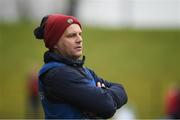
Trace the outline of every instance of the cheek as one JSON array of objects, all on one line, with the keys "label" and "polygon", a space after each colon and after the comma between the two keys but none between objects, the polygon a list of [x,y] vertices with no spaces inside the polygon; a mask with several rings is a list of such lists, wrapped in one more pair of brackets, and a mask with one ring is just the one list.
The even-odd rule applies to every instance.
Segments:
[{"label": "cheek", "polygon": [[66,43],[62,43],[60,46],[60,50],[64,51],[65,52],[69,52],[73,50],[72,46],[73,45],[68,42],[64,42]]},{"label": "cheek", "polygon": [[64,43],[63,42],[59,42],[57,45],[58,52],[59,51],[64,51],[65,47]]},{"label": "cheek", "polygon": [[69,49],[72,49],[74,45],[73,41],[71,40],[68,41],[67,39],[66,43],[65,41],[63,45],[65,45],[63,46]]},{"label": "cheek", "polygon": [[63,43],[59,46],[59,50],[61,51],[65,51],[63,52],[67,51],[67,45]]},{"label": "cheek", "polygon": [[73,45],[74,47],[73,40],[71,40],[65,39],[67,40],[60,41],[58,44],[58,50],[63,53],[70,54],[72,54],[73,50],[74,52]]}]

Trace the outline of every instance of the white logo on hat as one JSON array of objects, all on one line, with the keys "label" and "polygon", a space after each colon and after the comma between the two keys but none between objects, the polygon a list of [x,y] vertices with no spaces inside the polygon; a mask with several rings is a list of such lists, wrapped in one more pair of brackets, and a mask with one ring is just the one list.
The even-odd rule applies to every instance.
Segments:
[{"label": "white logo on hat", "polygon": [[67,21],[67,23],[72,24],[73,23],[73,19],[69,18]]}]

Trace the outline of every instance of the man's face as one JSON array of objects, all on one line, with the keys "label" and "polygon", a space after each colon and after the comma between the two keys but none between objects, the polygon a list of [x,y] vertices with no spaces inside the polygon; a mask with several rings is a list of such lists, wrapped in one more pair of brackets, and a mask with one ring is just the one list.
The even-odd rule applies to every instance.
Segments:
[{"label": "man's face", "polygon": [[82,35],[81,37],[82,31],[78,24],[73,24],[71,25],[66,29],[56,45],[55,44],[55,49],[57,49],[59,53],[66,57],[74,59],[78,59],[82,54],[83,47],[82,42]]}]

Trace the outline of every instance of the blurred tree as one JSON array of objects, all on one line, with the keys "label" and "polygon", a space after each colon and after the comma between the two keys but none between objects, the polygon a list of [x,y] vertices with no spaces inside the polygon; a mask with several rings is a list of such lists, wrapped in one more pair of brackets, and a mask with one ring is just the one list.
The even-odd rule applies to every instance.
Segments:
[{"label": "blurred tree", "polygon": [[79,0],[69,0],[69,8],[67,14],[70,15],[77,17],[76,13],[77,9],[77,6],[79,2]]}]

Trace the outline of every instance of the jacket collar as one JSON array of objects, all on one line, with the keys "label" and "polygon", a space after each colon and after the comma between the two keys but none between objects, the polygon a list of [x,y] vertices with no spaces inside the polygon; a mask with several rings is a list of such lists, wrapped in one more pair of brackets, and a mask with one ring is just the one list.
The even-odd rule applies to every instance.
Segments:
[{"label": "jacket collar", "polygon": [[46,63],[54,61],[59,62],[61,62],[71,66],[75,66],[73,67],[78,66],[83,66],[85,60],[85,56],[83,56],[82,60],[75,60],[67,58],[59,54],[52,51],[46,51],[44,55],[44,62]]}]

